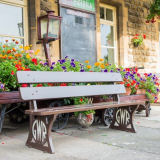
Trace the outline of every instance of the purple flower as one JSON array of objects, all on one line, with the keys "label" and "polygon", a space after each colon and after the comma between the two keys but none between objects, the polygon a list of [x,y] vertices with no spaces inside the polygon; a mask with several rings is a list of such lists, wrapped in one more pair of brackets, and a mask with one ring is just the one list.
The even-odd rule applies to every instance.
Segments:
[{"label": "purple flower", "polygon": [[84,69],[81,69],[80,72],[84,72]]},{"label": "purple flower", "polygon": [[151,73],[147,75],[149,76],[149,77],[153,74]]},{"label": "purple flower", "polygon": [[119,71],[122,70],[118,68],[117,70]]},{"label": "purple flower", "polygon": [[126,75],[123,76],[125,77],[123,78],[128,79],[128,76]]},{"label": "purple flower", "polygon": [[137,86],[138,85],[141,83],[137,82]]},{"label": "purple flower", "polygon": [[105,68],[104,72],[108,72],[107,68],[106,70]]},{"label": "purple flower", "polygon": [[4,85],[2,84],[0,84],[0,88],[3,89],[4,87]]},{"label": "purple flower", "polygon": [[52,70],[55,68],[52,66],[49,68]]},{"label": "purple flower", "polygon": [[159,92],[160,91],[157,87],[157,92]]},{"label": "purple flower", "polygon": [[113,70],[109,71],[112,72],[113,72]]},{"label": "purple flower", "polygon": [[150,89],[147,90],[150,94],[151,90]]},{"label": "purple flower", "polygon": [[62,66],[62,69],[65,70],[67,68],[64,66]]},{"label": "purple flower", "polygon": [[154,97],[155,100],[159,98],[155,97]]},{"label": "purple flower", "polygon": [[69,56],[65,56],[65,59],[69,58],[67,57]]},{"label": "purple flower", "polygon": [[55,65],[55,62],[52,62],[52,65]]},{"label": "purple flower", "polygon": [[66,62],[65,58],[64,60],[63,58],[61,61],[60,59],[60,64],[62,64]]},{"label": "purple flower", "polygon": [[48,65],[47,61],[46,63],[45,61],[44,66]]},{"label": "purple flower", "polygon": [[75,61],[73,60],[75,59],[71,59],[71,62]]},{"label": "purple flower", "polygon": [[75,63],[71,62],[70,64],[72,67],[76,67]]}]

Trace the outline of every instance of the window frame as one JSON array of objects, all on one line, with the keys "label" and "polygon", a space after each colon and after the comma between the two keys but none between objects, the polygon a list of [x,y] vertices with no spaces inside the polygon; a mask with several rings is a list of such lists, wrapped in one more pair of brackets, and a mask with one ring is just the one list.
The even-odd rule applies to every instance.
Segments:
[{"label": "window frame", "polygon": [[[114,47],[106,46],[105,46],[101,44],[101,40],[100,39],[100,44],[101,48],[102,46],[107,48],[111,48],[114,49],[114,64],[118,64],[118,50],[117,46],[118,48],[117,41],[117,18],[116,14],[117,10],[116,7],[105,4],[100,4],[100,7],[98,8],[103,8],[112,10],[113,14],[113,21],[105,20],[107,19],[101,19],[100,17],[100,26],[101,28],[101,24],[112,26],[113,26],[114,38]],[[106,12],[105,10],[104,15],[106,18]],[[101,36],[101,31],[100,33],[100,38]],[[101,56],[101,51],[100,54]]]},{"label": "window frame", "polygon": [[21,0],[23,1],[19,0],[0,0],[0,3],[13,6],[17,7],[21,7],[23,10],[23,16],[22,14],[23,18],[23,26],[24,36],[15,36],[3,34],[0,34],[0,37],[5,37],[22,39],[24,40],[24,45],[27,45],[28,43],[28,17],[27,4],[27,0]]}]

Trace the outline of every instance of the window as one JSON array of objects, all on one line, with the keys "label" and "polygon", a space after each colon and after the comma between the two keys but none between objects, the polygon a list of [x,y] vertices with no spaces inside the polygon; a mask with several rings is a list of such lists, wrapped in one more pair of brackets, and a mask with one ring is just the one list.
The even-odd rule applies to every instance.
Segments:
[{"label": "window", "polygon": [[27,1],[25,0],[10,0],[2,1],[0,0],[0,22],[1,20],[0,27],[0,42],[2,42],[6,40],[15,39],[19,41],[19,43],[23,45],[28,43],[28,34],[27,29],[28,31],[27,18]]},{"label": "window", "polygon": [[117,38],[116,31],[116,8],[111,6],[101,4],[100,7],[100,15],[101,33],[101,57],[105,59],[107,62],[112,64],[117,63],[118,59],[117,52],[117,46],[116,42]]}]

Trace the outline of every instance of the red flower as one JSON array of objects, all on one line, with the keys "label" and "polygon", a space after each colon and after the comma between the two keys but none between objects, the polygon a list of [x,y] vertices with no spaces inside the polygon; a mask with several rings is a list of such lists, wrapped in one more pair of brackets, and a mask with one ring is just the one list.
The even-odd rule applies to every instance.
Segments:
[{"label": "red flower", "polygon": [[138,68],[136,66],[135,71],[136,72],[138,72]]},{"label": "red flower", "polygon": [[22,84],[21,87],[28,87],[28,84]]},{"label": "red flower", "polygon": [[19,42],[17,41],[14,43],[19,44]]},{"label": "red flower", "polygon": [[132,85],[134,85],[136,82],[134,79],[131,84]]},{"label": "red flower", "polygon": [[130,84],[129,83],[125,86],[130,87]]},{"label": "red flower", "polygon": [[146,23],[149,23],[151,21],[147,20]]},{"label": "red flower", "polygon": [[130,68],[126,68],[126,71],[129,72],[130,70]]},{"label": "red flower", "polygon": [[13,72],[12,70],[11,75],[14,75],[14,71]]},{"label": "red flower", "polygon": [[141,74],[137,73],[137,76],[140,77],[140,75]]},{"label": "red flower", "polygon": [[54,84],[52,83],[48,83],[48,86],[54,86]]},{"label": "red flower", "polygon": [[83,102],[83,98],[82,99],[81,97],[80,102]]},{"label": "red flower", "polygon": [[139,34],[134,35],[137,36],[139,36]]},{"label": "red flower", "polygon": [[144,33],[143,38],[146,39],[146,35]]},{"label": "red flower", "polygon": [[148,76],[148,74],[146,73],[143,74],[146,76]]},{"label": "red flower", "polygon": [[67,84],[65,83],[61,83],[60,86],[67,86]]},{"label": "red flower", "polygon": [[120,84],[124,84],[124,82],[120,82]]},{"label": "red flower", "polygon": [[153,18],[152,17],[151,23],[155,23],[157,21]]},{"label": "red flower", "polygon": [[42,87],[43,85],[42,84],[38,84],[37,87]]},{"label": "red flower", "polygon": [[37,63],[37,59],[35,58],[33,58],[32,61],[35,65],[39,64]]},{"label": "red flower", "polygon": [[30,71],[29,67],[28,69],[25,69],[25,71]]}]

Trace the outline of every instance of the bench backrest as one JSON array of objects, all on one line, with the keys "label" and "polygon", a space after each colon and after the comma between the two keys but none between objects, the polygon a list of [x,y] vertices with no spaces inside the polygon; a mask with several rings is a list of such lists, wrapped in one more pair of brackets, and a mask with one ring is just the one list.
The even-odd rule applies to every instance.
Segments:
[{"label": "bench backrest", "polygon": [[86,85],[74,86],[67,86],[63,87],[59,86],[47,87],[20,87],[20,94],[22,99],[25,100],[40,100],[44,99],[65,98],[72,97],[87,96],[108,95],[121,94],[126,92],[125,89],[124,85],[119,84],[115,84],[115,82],[121,82],[122,78],[120,73],[116,73],[94,72],[62,72],[40,71],[18,71],[17,73],[17,77],[18,83],[22,84],[27,83],[27,84],[48,83],[70,83],[89,82],[87,83],[94,82],[111,82],[111,84]]}]

